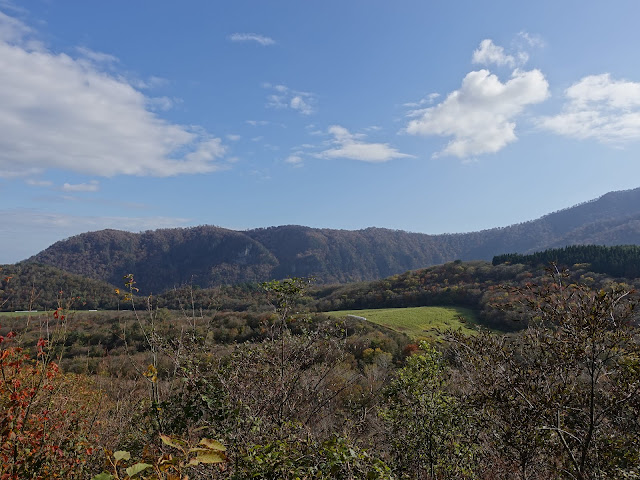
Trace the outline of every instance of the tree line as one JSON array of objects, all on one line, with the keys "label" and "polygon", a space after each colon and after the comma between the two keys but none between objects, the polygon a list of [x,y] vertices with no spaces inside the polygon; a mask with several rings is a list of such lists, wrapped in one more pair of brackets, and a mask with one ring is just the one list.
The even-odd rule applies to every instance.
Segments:
[{"label": "tree line", "polygon": [[528,265],[534,267],[554,263],[563,267],[571,267],[578,264],[586,264],[591,271],[610,275],[616,277],[636,278],[640,277],[640,246],[636,245],[606,246],[598,245],[577,245],[554,249],[550,249],[525,255],[514,253],[495,256],[492,262],[493,266],[507,263]]}]

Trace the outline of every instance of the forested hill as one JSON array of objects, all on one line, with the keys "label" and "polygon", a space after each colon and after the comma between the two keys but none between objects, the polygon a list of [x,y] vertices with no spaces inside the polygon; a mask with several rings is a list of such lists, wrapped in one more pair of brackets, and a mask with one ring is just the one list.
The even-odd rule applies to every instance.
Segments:
[{"label": "forested hill", "polygon": [[102,281],[89,279],[82,276],[62,271],[54,267],[32,263],[23,263],[10,265],[0,265],[0,311],[29,310],[50,310],[60,307],[67,309],[117,309],[119,299],[114,290],[114,286]]},{"label": "forested hill", "polygon": [[28,260],[55,266],[64,270],[121,285],[123,274],[134,273],[142,292],[159,293],[172,287],[188,283],[206,287],[218,284],[251,282],[290,276],[315,276],[318,282],[344,282],[376,279],[410,270],[455,260],[490,260],[496,255],[512,252],[525,253],[577,244],[640,244],[640,189],[609,193],[593,201],[547,215],[537,220],[506,227],[461,234],[430,235],[375,228],[353,231],[309,228],[300,226],[282,226],[240,232],[211,226],[150,231],[138,234],[114,230],[85,233],[57,243]]},{"label": "forested hill", "polygon": [[607,246],[591,245],[576,245],[558,249],[550,249],[526,255],[516,254],[506,254],[495,256],[492,262],[493,266],[503,264],[521,264],[535,267],[548,265],[553,262],[560,268],[571,268],[577,264],[585,265],[593,272],[606,274],[615,277],[640,278],[640,246],[636,245]]}]

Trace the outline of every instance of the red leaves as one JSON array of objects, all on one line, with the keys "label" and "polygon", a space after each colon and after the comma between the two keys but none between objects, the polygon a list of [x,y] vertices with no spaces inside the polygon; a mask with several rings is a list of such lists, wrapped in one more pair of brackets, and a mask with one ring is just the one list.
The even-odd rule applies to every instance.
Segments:
[{"label": "red leaves", "polygon": [[[74,380],[64,377],[55,363],[42,360],[34,361],[19,348],[9,347],[0,351],[0,373],[4,381],[0,381],[0,480],[17,480],[21,478],[52,478],[51,472],[60,472],[55,478],[72,478],[68,475],[75,471],[83,464],[87,462],[87,456],[93,454],[93,449],[87,442],[85,432],[86,423],[76,412],[75,408],[64,411],[57,406],[56,399],[61,385],[68,384],[72,389]],[[36,346],[40,350],[47,345],[46,339],[40,339]]]},{"label": "red leaves", "polygon": [[2,343],[5,339],[7,340],[11,339],[15,337],[15,333],[12,331],[11,331],[6,334],[6,337],[1,335],[0,336],[0,343]]},{"label": "red leaves", "polygon": [[40,356],[44,355],[44,348],[47,344],[47,340],[40,338],[37,343],[36,348],[37,346],[37,355]]}]

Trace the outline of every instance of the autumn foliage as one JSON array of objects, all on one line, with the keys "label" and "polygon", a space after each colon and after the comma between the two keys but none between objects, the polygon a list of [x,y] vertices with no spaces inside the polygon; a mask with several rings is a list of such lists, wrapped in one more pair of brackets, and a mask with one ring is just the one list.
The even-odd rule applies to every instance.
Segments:
[{"label": "autumn foliage", "polygon": [[1,462],[0,479],[5,480],[23,479],[84,478],[82,474],[93,451],[91,434],[91,421],[89,409],[96,398],[96,393],[89,388],[87,381],[71,375],[62,375],[56,363],[49,359],[46,340],[40,339],[36,346],[36,358],[31,358],[23,349],[11,344],[15,334],[11,333],[0,338],[0,455]]}]

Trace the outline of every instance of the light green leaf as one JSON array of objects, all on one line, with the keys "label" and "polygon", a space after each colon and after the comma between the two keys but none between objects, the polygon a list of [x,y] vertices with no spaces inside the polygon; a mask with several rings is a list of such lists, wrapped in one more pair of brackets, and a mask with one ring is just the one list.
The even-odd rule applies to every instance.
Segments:
[{"label": "light green leaf", "polygon": [[223,444],[216,440],[206,439],[208,438],[204,438],[200,440],[199,444],[205,446],[210,449],[220,451],[226,451],[226,447]]},{"label": "light green leaf", "polygon": [[176,439],[166,435],[162,434],[161,433],[160,437],[163,443],[167,445],[181,450],[181,451],[185,452],[185,448],[187,445],[185,441],[180,439]]},{"label": "light green leaf", "polygon": [[217,463],[221,463],[225,461],[225,457],[223,453],[217,452],[213,452],[206,453],[201,453],[197,455],[196,459],[200,463],[210,464]]},{"label": "light green leaf", "polygon": [[90,480],[113,480],[114,477],[111,474],[104,472],[101,473],[96,475]]},{"label": "light green leaf", "polygon": [[152,466],[151,464],[141,463],[137,463],[128,468],[127,467],[126,472],[129,477],[132,477]]},{"label": "light green leaf", "polygon": [[115,451],[113,455],[116,461],[125,460],[129,460],[131,457],[129,452],[127,451]]}]

